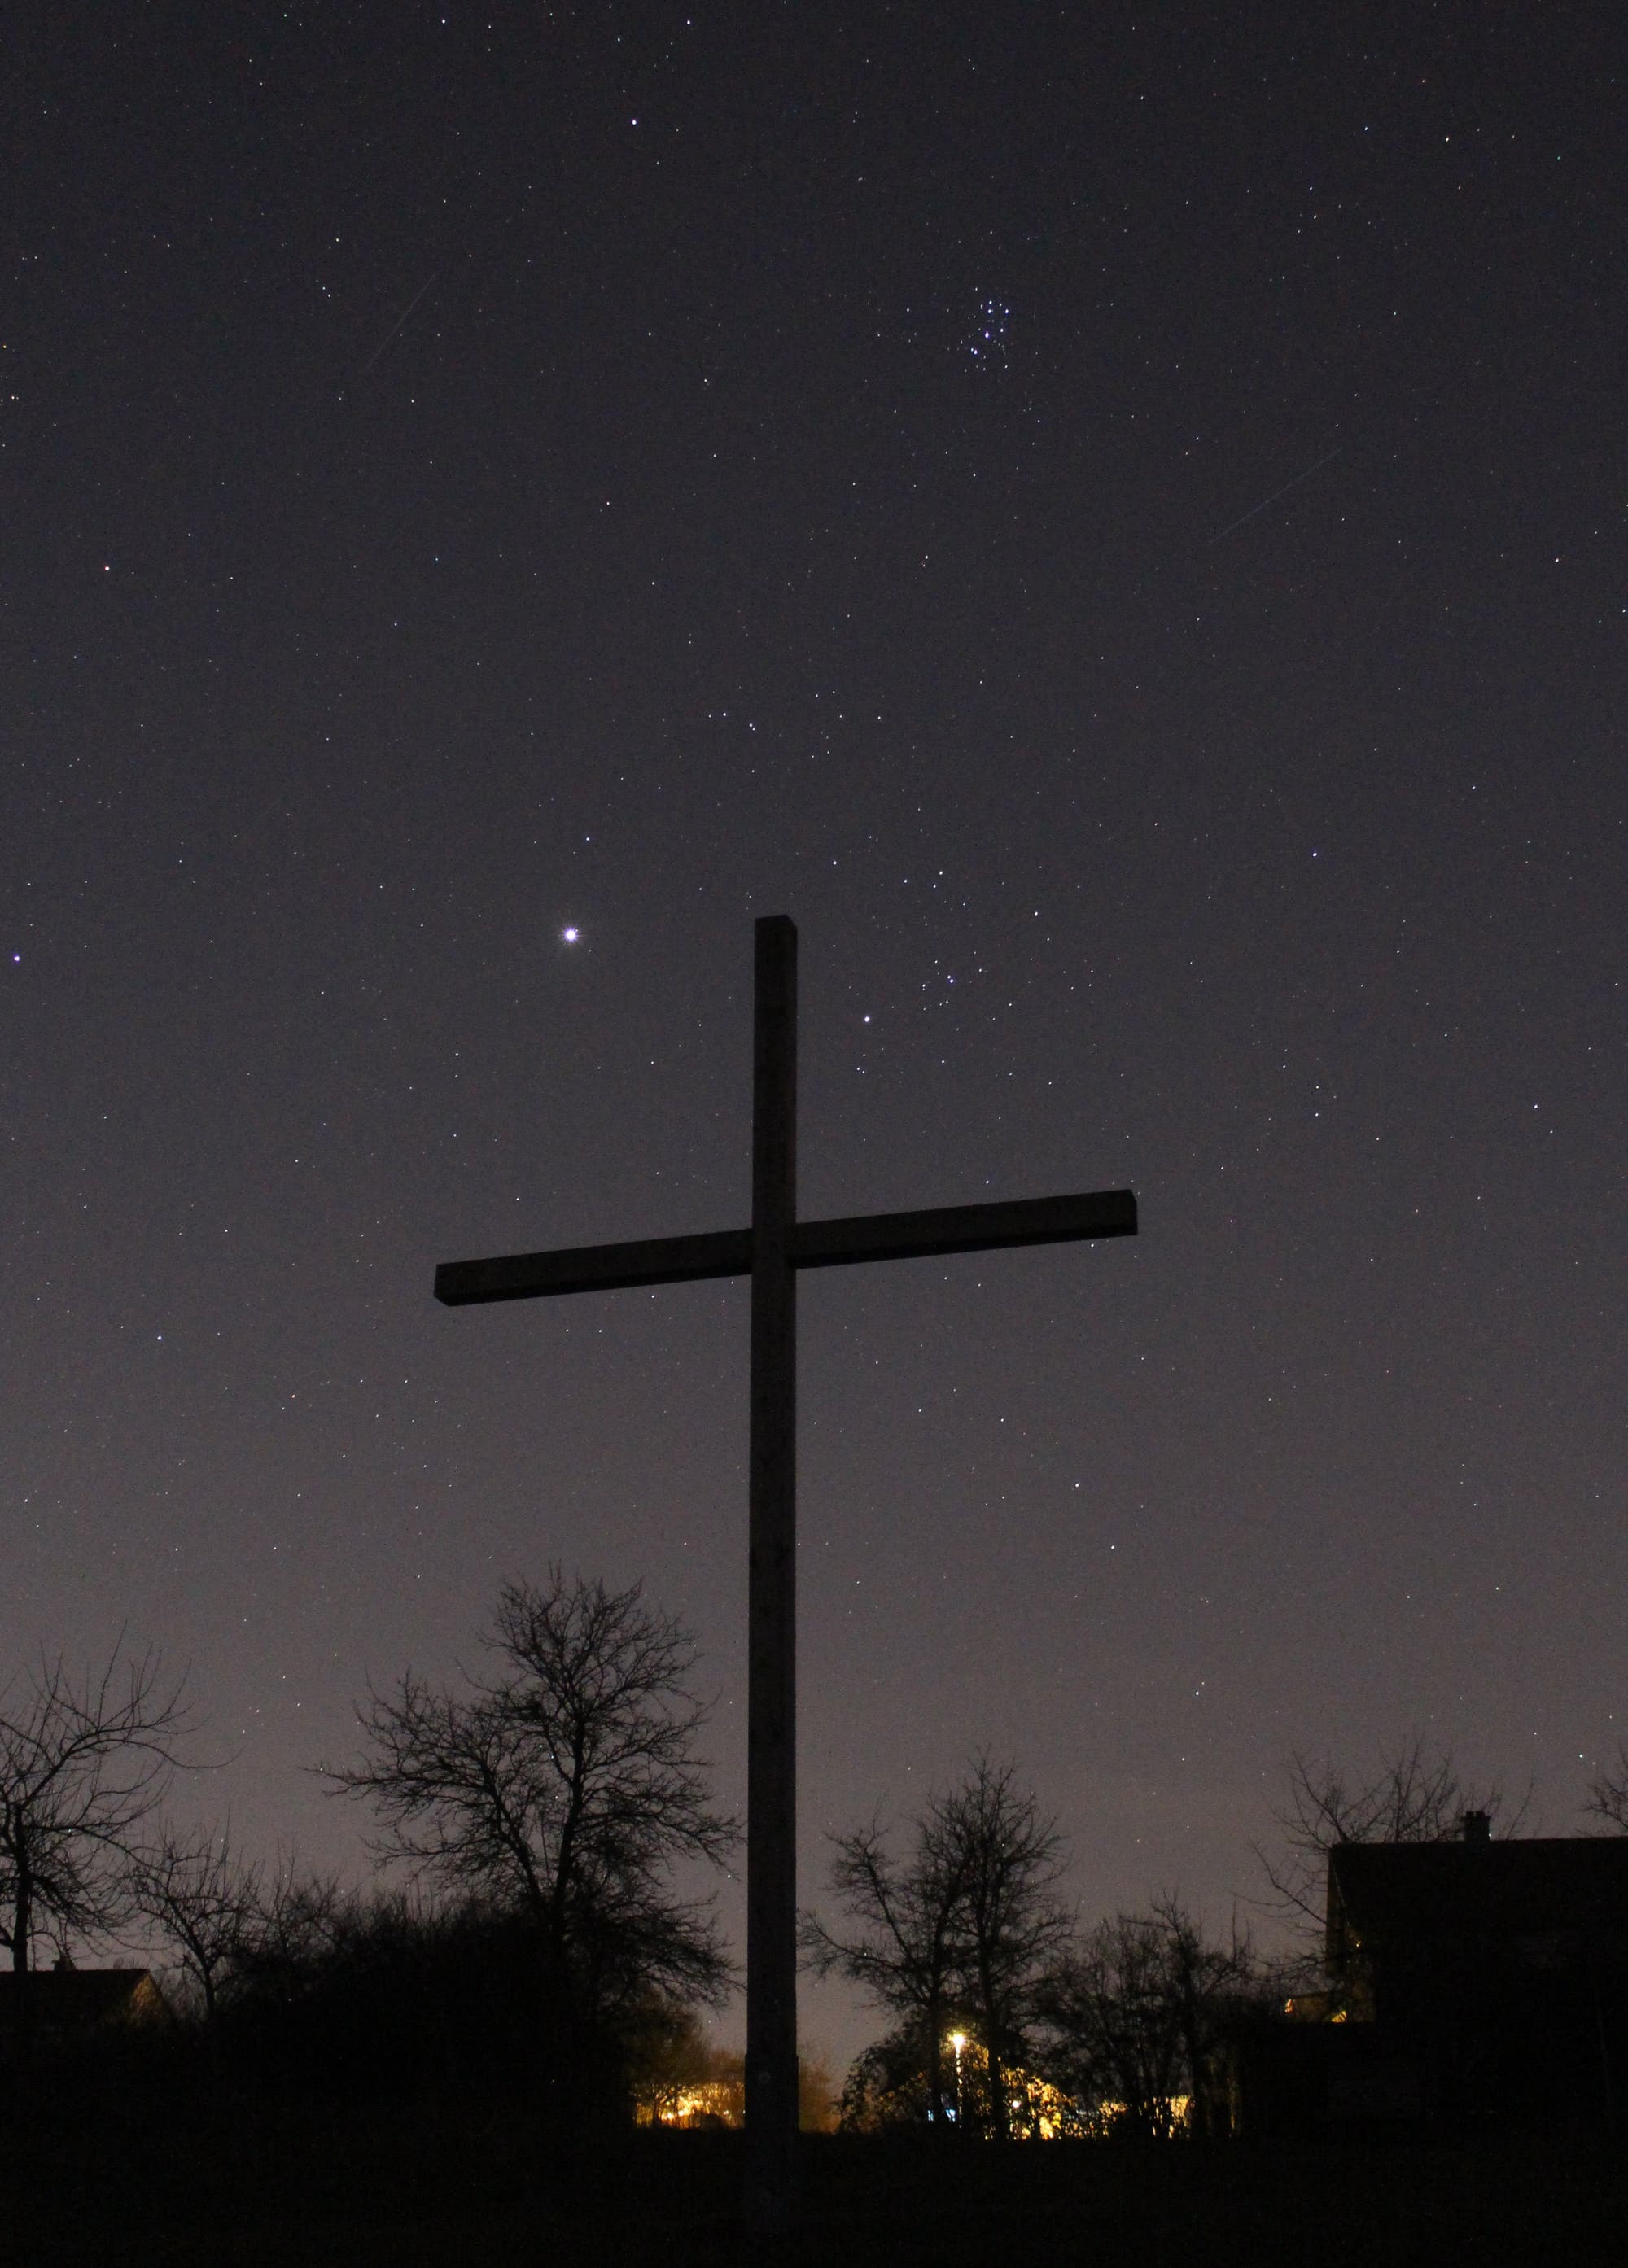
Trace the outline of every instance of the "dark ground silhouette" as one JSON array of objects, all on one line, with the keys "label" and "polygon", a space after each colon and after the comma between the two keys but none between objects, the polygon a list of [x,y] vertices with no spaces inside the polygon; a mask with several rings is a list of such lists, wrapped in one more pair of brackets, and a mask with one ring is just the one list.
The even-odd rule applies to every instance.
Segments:
[{"label": "dark ground silhouette", "polygon": [[[502,2102],[267,2100],[117,2084],[109,2073],[93,2082],[10,2099],[0,2116],[0,2257],[9,2268],[406,2268],[452,2260],[476,2268],[555,2261],[684,2268],[759,2262],[740,2230],[740,2136],[625,2132],[547,2145],[534,2108]],[[1316,2262],[1321,2268],[1621,2260],[1628,2183],[1620,2148],[1604,2138],[1504,2136],[1416,2145],[924,2145],[921,2139],[804,2137],[805,2259],[849,2268],[970,2268],[1005,2259],[1111,2264],[1122,2268],[1200,2268]]]}]

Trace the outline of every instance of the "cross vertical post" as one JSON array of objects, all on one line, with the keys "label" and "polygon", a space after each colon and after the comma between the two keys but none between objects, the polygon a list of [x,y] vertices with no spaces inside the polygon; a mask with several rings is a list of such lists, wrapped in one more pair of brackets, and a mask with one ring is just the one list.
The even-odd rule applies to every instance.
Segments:
[{"label": "cross vertical post", "polygon": [[751,1316],[750,1327],[748,1868],[747,2213],[750,2234],[770,2241],[789,2235],[795,2214],[797,2136],[795,1694],[796,1577],[796,1271],[792,1247],[796,1212],[796,928],[789,917],[770,916],[755,923]]}]

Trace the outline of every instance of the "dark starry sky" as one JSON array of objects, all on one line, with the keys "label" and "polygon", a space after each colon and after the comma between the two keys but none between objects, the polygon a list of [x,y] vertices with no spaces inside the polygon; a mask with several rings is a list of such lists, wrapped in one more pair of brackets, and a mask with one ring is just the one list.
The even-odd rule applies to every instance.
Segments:
[{"label": "dark starry sky", "polygon": [[[748,1211],[751,918],[788,911],[803,938],[803,1211],[849,1212],[1129,1183],[1142,1203],[1140,1241],[804,1278],[801,1553],[805,1884],[826,1826],[911,1802],[982,1743],[1016,1756],[1072,1835],[1087,1917],[1174,1884],[1224,1923],[1292,1747],[1364,1757],[1417,1734],[1535,1795],[1537,1823],[1563,1832],[1624,1722],[1624,682],[1623,22],[1610,6],[426,6],[31,7],[7,72],[4,401],[4,1562],[0,1654],[105,1650],[122,1625],[187,1664],[222,1769],[185,1800],[320,1862],[360,1867],[359,1826],[304,1771],[347,1748],[364,1680],[467,1660],[500,1579],[555,1560],[649,1588],[701,1635],[724,1792],[743,1789],[745,1287],[728,1285],[450,1314],[430,1297],[439,1258],[740,1224]],[[838,1999],[811,1993],[811,2028],[843,2054],[863,2036]]]}]

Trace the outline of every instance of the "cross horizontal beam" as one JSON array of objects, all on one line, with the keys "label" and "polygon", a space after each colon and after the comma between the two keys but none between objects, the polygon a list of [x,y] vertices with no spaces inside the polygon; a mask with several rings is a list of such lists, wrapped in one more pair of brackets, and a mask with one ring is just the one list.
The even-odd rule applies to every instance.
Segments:
[{"label": "cross horizontal beam", "polygon": [[821,1267],[883,1259],[932,1256],[1137,1233],[1136,1197],[1127,1189],[847,1218],[799,1224],[792,1233],[792,1259],[796,1267]]},{"label": "cross horizontal beam", "polygon": [[[790,1231],[788,1256],[796,1268],[826,1267],[886,1259],[924,1257],[1137,1233],[1137,1200],[1129,1189],[798,1223]],[[754,1264],[752,1232],[745,1229],[446,1263],[436,1269],[435,1297],[448,1306],[638,1287],[748,1274]]]},{"label": "cross horizontal beam", "polygon": [[607,1291],[749,1273],[752,1263],[752,1236],[749,1228],[438,1264],[433,1290],[438,1301],[452,1306],[594,1291]]}]

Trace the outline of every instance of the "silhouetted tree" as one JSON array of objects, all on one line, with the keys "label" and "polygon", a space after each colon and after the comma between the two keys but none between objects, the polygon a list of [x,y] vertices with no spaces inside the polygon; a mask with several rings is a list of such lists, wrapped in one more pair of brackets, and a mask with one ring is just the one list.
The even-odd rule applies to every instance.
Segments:
[{"label": "silhouetted tree", "polygon": [[184,1679],[166,1682],[158,1653],[128,1657],[121,1638],[103,1668],[75,1677],[61,1655],[0,1697],[0,1943],[10,1952],[18,1997],[18,2036],[27,2034],[26,1981],[37,1939],[54,1940],[65,1955],[72,1940],[112,1935],[131,1917],[132,1859],[142,1828],[161,1801],[188,1726],[182,1704]]},{"label": "silhouetted tree", "polygon": [[291,1851],[268,1874],[261,1874],[239,1955],[239,1971],[262,2004],[299,1998],[367,1908],[358,1893],[342,1885],[337,1876],[302,1869]]},{"label": "silhouetted tree", "polygon": [[339,1792],[371,1801],[385,1822],[373,1851],[460,1895],[482,1897],[525,1918],[540,1954],[556,2032],[549,2059],[561,2071],[578,2055],[584,2038],[657,1995],[678,2001],[721,1999],[732,1969],[708,1905],[678,1896],[671,1875],[681,1860],[722,1861],[737,1840],[733,1823],[707,1808],[705,1771],[694,1746],[706,1712],[687,1687],[696,1649],[680,1624],[646,1606],[639,1586],[618,1593],[554,1569],[546,1586],[506,1585],[487,1645],[497,1674],[458,1693],[438,1690],[409,1671],[393,1696],[372,1695],[359,1716],[372,1751],[362,1764],[328,1771]]},{"label": "silhouetted tree", "polygon": [[1070,1929],[1069,1916],[1054,1894],[1062,1869],[1062,1837],[1033,1794],[1017,1786],[1015,1768],[979,1758],[958,1786],[932,1798],[915,1822],[910,1855],[895,1860],[878,1822],[835,1838],[830,1888],[856,1928],[840,1933],[810,1914],[801,1926],[806,1957],[820,1973],[840,1972],[898,2021],[857,2083],[866,2095],[896,2103],[908,2099],[899,2058],[917,2057],[924,2115],[936,2124],[945,2116],[945,2033],[954,2020],[976,2025],[985,2049],[989,2127],[998,2137],[1010,2132],[1002,2065],[1020,2058],[1042,1980]]},{"label": "silhouetted tree", "polygon": [[1620,1746],[1616,1764],[1598,1773],[1591,1783],[1586,1808],[1619,1832],[1628,1832],[1628,1745]]},{"label": "silhouetted tree", "polygon": [[[1339,1843],[1425,1843],[1453,1840],[1461,1833],[1465,1815],[1479,1811],[1496,1820],[1506,1802],[1499,1788],[1480,1789],[1461,1778],[1451,1752],[1431,1753],[1418,1742],[1381,1761],[1378,1770],[1367,1777],[1352,1778],[1333,1762],[1295,1755],[1289,1764],[1287,1798],[1274,1815],[1283,1837],[1281,1851],[1255,1850],[1271,1885],[1268,1904],[1314,1947],[1320,1946],[1325,1921],[1327,1853]],[[1504,1831],[1514,1833],[1528,1808],[1523,1800]]]},{"label": "silhouetted tree", "polygon": [[434,1907],[401,1890],[343,1890],[322,1878],[290,1873],[274,1889],[262,1907],[260,1935],[245,1949],[211,2036],[232,2077],[254,2089],[391,2097],[520,2091],[536,2083],[537,2043],[545,2015],[539,1984],[534,1934],[515,1918],[468,1899]]},{"label": "silhouetted tree", "polygon": [[840,2095],[839,2125],[845,2132],[873,2134],[901,2127],[919,2127],[931,2115],[925,2073],[925,2042],[919,2020],[895,2027],[866,2047],[850,2066]]},{"label": "silhouetted tree", "polygon": [[1273,1989],[1273,1981],[1256,1955],[1248,1933],[1234,1925],[1227,1945],[1207,1943],[1197,1923],[1172,1894],[1154,1899],[1152,1916],[1165,1933],[1167,1974],[1175,2008],[1190,2099],[1190,2130],[1200,2139],[1209,2139],[1215,2131],[1227,2035],[1241,2014],[1258,2014],[1265,1995]]},{"label": "silhouetted tree", "polygon": [[1010,2139],[1010,2116],[1002,2072],[1006,2062],[1021,2060],[1046,1983],[1072,1929],[1072,1917],[1054,1894],[1063,1871],[1064,1843],[1054,1818],[1042,1812],[1034,1793],[1018,1787],[1013,1764],[995,1765],[981,1756],[966,1778],[937,1808],[960,1876],[963,1939],[961,1960],[964,1990],[974,2010],[986,2051],[991,2129],[998,2139]]},{"label": "silhouetted tree", "polygon": [[627,2078],[637,2117],[643,2123],[667,2124],[687,2118],[728,2124],[716,2099],[731,2088],[735,2073],[726,2068],[740,2061],[726,2055],[705,2038],[695,2010],[658,1999],[632,2014],[627,2029]]},{"label": "silhouetted tree", "polygon": [[1192,2132],[1211,2133],[1227,2023],[1257,1998],[1258,1968],[1248,1940],[1235,1933],[1228,1946],[1211,1945],[1177,1899],[1164,1896],[1145,1915],[1123,1914],[1099,1926],[1056,1965],[1042,1996],[1050,2066],[1059,2083],[1084,2102],[1114,2106],[1110,2117],[1142,2136],[1165,2139],[1176,2131],[1179,2102],[1187,2097]]},{"label": "silhouetted tree", "polygon": [[880,1822],[829,1838],[835,1846],[829,1877],[831,1891],[856,1928],[839,1934],[810,1912],[802,1918],[801,1934],[806,1961],[821,1977],[836,1972],[860,1987],[873,2004],[900,2020],[926,2077],[926,2117],[937,2126],[944,2122],[943,2042],[952,2015],[958,2007],[964,1918],[961,1910],[965,1856],[945,1829],[935,1800],[915,1823],[914,1848],[903,1862],[888,1852]]},{"label": "silhouetted tree", "polygon": [[217,1837],[203,1830],[182,1830],[167,1819],[160,1822],[158,1834],[135,1854],[131,1867],[129,1896],[132,1911],[157,1933],[196,1992],[206,2023],[213,2020],[223,1985],[254,1959],[263,1933],[266,1900],[261,1867],[246,1863],[232,1848],[230,1820]]}]

